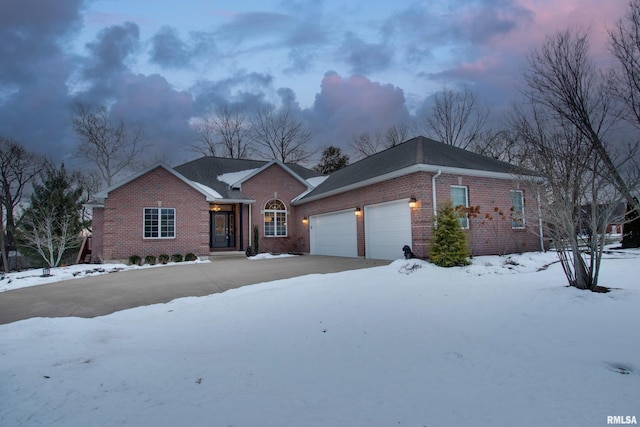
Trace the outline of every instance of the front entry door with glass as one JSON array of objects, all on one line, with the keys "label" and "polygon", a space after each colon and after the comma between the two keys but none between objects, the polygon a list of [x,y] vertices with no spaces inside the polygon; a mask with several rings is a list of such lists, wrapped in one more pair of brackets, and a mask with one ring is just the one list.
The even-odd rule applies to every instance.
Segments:
[{"label": "front entry door with glass", "polygon": [[210,248],[235,247],[234,218],[234,214],[231,212],[211,212]]}]

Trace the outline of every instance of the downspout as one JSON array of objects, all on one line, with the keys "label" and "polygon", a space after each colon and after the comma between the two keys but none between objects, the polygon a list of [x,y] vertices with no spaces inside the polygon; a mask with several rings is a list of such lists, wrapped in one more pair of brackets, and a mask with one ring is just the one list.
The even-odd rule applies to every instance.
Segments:
[{"label": "downspout", "polygon": [[244,230],[243,223],[243,204],[239,202],[239,224],[240,224],[239,228],[240,232],[239,241],[239,247],[240,251],[244,251],[244,240],[243,242],[244,237],[243,230]]},{"label": "downspout", "polygon": [[440,170],[439,168],[436,174],[432,176],[432,202],[433,204],[434,222],[437,216],[437,207],[436,190],[435,183],[436,179],[442,174],[441,168]]},{"label": "downspout", "polygon": [[544,240],[543,229],[543,225],[541,207],[540,193],[539,189],[536,189],[537,208],[538,214],[538,221],[539,231],[541,250],[543,252],[545,252]]},{"label": "downspout", "polygon": [[252,203],[248,205],[248,237],[249,247],[253,248],[252,241],[253,234],[252,231]]}]

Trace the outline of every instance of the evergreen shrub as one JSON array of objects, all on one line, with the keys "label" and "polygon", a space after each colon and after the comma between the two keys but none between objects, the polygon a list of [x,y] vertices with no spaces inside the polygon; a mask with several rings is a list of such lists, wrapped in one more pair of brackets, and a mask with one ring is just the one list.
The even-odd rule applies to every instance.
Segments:
[{"label": "evergreen shrub", "polygon": [[450,203],[442,206],[438,211],[438,214],[434,222],[431,239],[429,253],[430,262],[442,267],[448,267],[470,265],[468,258],[470,254],[466,235],[462,229],[459,221],[460,215]]},{"label": "evergreen shrub", "polygon": [[131,255],[129,258],[129,265],[141,265],[141,257],[138,255]]}]

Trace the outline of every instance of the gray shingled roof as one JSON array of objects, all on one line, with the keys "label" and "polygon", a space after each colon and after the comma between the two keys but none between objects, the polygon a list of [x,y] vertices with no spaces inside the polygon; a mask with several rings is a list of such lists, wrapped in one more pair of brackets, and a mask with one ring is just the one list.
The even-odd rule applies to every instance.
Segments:
[{"label": "gray shingled roof", "polygon": [[324,181],[313,190],[300,199],[300,202],[311,199],[321,198],[325,195],[334,194],[344,188],[352,188],[358,184],[414,166],[422,165],[445,169],[466,169],[470,172],[475,171],[498,174],[518,174],[518,168],[514,165],[420,136],[361,160],[333,173]]},{"label": "gray shingled roof", "polygon": [[[229,173],[245,171],[253,169],[258,169],[268,164],[270,161],[237,159],[213,157],[203,157],[172,168],[188,179],[197,182],[213,189],[221,195],[224,199],[239,200],[249,200],[238,190],[229,188],[229,184],[218,180],[218,176]],[[319,176],[319,174],[311,170],[295,164],[285,164],[289,169],[305,180],[312,177]]]}]

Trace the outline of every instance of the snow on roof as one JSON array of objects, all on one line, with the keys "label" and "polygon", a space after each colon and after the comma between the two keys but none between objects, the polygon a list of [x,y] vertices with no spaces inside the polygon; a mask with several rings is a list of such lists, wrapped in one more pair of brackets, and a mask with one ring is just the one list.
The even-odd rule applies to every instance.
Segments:
[{"label": "snow on roof", "polygon": [[197,181],[192,181],[193,184],[198,187],[205,192],[210,196],[217,199],[221,199],[224,197],[212,188],[200,183],[196,182]]},{"label": "snow on roof", "polygon": [[236,183],[242,180],[246,177],[257,171],[260,168],[251,169],[242,171],[226,173],[221,175],[217,175],[217,180],[225,183],[231,185]]},{"label": "snow on roof", "polygon": [[324,176],[321,176],[308,178],[306,181],[312,186],[315,187],[319,185],[321,183],[328,178],[328,175]]}]

